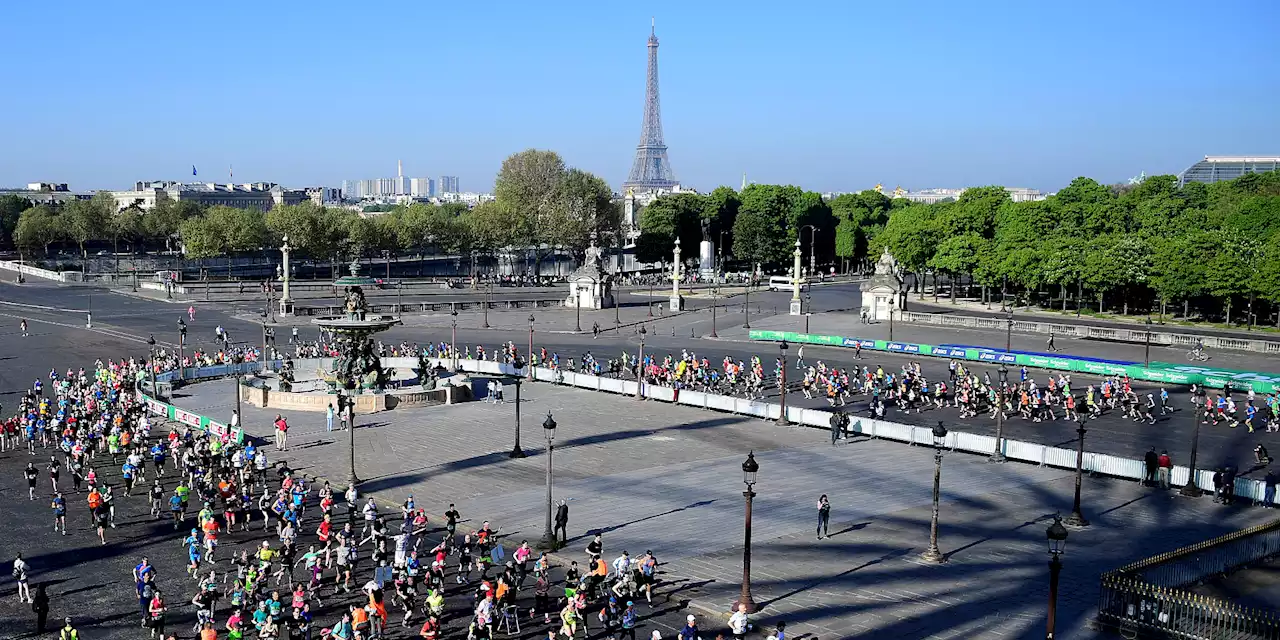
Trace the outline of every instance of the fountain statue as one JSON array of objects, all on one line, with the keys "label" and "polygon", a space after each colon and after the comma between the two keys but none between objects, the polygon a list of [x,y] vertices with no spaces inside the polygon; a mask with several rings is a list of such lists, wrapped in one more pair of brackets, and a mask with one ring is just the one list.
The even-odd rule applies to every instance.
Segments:
[{"label": "fountain statue", "polygon": [[319,318],[313,322],[329,332],[340,354],[336,359],[333,372],[321,372],[323,378],[331,391],[348,390],[355,394],[385,391],[393,373],[383,369],[379,358],[373,347],[371,336],[400,323],[397,319],[370,314],[362,287],[376,285],[376,279],[360,275],[360,263],[354,259],[349,266],[349,275],[338,278],[334,283],[334,287],[343,287],[345,296],[342,316]]}]

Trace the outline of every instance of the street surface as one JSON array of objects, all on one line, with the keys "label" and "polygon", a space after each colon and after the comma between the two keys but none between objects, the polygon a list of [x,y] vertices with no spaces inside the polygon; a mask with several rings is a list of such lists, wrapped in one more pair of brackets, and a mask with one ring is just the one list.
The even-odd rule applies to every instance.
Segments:
[{"label": "street surface", "polygon": [[[555,454],[557,496],[569,500],[571,543],[563,557],[580,561],[587,531],[603,530],[607,560],[625,548],[634,556],[651,548],[665,565],[657,610],[643,625],[668,637],[690,611],[704,619],[704,636],[720,626],[710,611],[725,611],[741,579],[741,460],[752,449],[761,463],[753,526],[753,572],[755,600],[767,604],[762,621],[787,620],[791,638],[1042,637],[1046,585],[1044,528],[1053,512],[1070,512],[1072,478],[1063,471],[1017,464],[991,465],[975,455],[949,454],[944,461],[941,547],[951,561],[939,568],[914,560],[927,543],[932,456],[926,449],[879,441],[856,441],[831,447],[824,432],[535,383],[524,388],[522,461],[506,458],[514,440],[513,406],[480,403],[363,417],[356,431],[357,462],[367,490],[389,505],[412,493],[434,516],[453,500],[473,527],[486,518],[510,535],[508,546],[542,535],[544,448],[539,422],[549,409],[560,425]],[[179,568],[185,555],[170,527],[152,524],[140,499],[125,499],[106,546],[96,544],[80,496],[70,496],[70,537],[51,536],[47,497],[29,503],[19,473],[27,455],[0,453],[0,493],[9,521],[0,534],[1,561],[21,550],[34,568],[34,580],[51,582],[52,620],[75,614],[84,638],[138,638],[129,568],[145,553],[160,567],[161,578],[190,590]],[[147,334],[176,347],[176,322],[188,305],[87,289],[30,283],[0,285],[1,403],[52,368],[89,367],[96,358],[145,355]],[[1087,638],[1100,573],[1133,560],[1266,520],[1266,512],[1159,494],[1124,480],[1085,479],[1084,510],[1095,526],[1071,535],[1060,597],[1058,638]],[[648,316],[644,297],[618,311],[624,328],[614,333],[614,310],[582,313],[583,334],[573,333],[576,314],[560,308],[535,311],[535,347],[575,357],[589,351],[604,359],[639,347],[636,322],[646,324],[646,351],[676,354],[687,348],[716,362],[762,354],[769,370],[776,345],[745,343],[740,295],[716,310],[719,341],[710,340],[709,300],[690,298],[696,312]],[[1089,424],[1088,449],[1139,457],[1150,445],[1165,449],[1185,464],[1192,424],[1183,410],[1151,427],[1106,416]],[[290,451],[277,455],[307,474],[345,481],[346,439],[325,432],[321,415],[294,414]],[[886,338],[886,325],[858,326],[856,316],[822,312],[857,307],[856,284],[813,288],[813,331]],[[213,327],[221,323],[240,342],[261,339],[254,309],[197,303],[189,335],[192,345],[213,345]],[[490,313],[491,330],[480,329],[481,313],[459,314],[458,343],[492,347],[509,339],[523,350],[528,341],[528,310]],[[1200,431],[1201,466],[1242,461],[1261,434],[1208,426]],[[1004,333],[898,325],[894,338],[917,342],[1003,345]],[[449,315],[415,316],[383,336],[386,342],[449,341]],[[213,382],[187,388],[175,402],[225,418],[233,401],[228,382]],[[7,570],[0,573],[0,637],[18,637],[30,629],[31,611],[17,602]],[[1070,446],[1075,437],[1073,424],[1013,421],[1005,425],[1007,437]],[[767,317],[775,306],[785,313],[787,293],[751,293],[752,327],[802,330],[803,318]],[[889,419],[991,433],[995,425],[984,418],[962,421],[949,409],[910,416],[890,412]],[[1059,341],[1063,352],[1141,360],[1141,346]],[[812,537],[813,503],[821,492],[833,498],[832,539],[816,543]],[[848,350],[806,347],[805,357],[841,367],[855,364]],[[1214,353],[1214,365],[1266,371],[1264,357]],[[910,358],[865,352],[863,364],[898,368]],[[246,427],[265,435],[265,413],[246,407]],[[930,378],[945,376],[945,362],[925,359],[920,363]],[[1041,350],[1038,338],[1014,336],[1014,349]],[[237,534],[223,549],[260,540]],[[32,337],[22,338],[16,326],[25,317]],[[314,340],[316,332],[304,319],[301,337]],[[531,625],[522,637],[544,636],[541,625]],[[463,596],[450,592],[451,609],[462,609]],[[825,406],[792,393],[789,402]],[[589,328],[596,321],[605,331],[593,339]],[[1153,359],[1176,361],[1173,352],[1154,354]],[[94,327],[85,329],[85,312],[91,308]]]}]

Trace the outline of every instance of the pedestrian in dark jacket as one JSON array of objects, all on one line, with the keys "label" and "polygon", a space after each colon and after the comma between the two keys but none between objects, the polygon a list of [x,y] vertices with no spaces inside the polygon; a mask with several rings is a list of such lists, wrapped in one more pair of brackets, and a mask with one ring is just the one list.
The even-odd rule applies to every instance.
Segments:
[{"label": "pedestrian in dark jacket", "polygon": [[1154,446],[1145,455],[1144,459],[1146,475],[1146,483],[1153,486],[1157,483],[1157,477],[1159,466],[1159,457]]},{"label": "pedestrian in dark jacket", "polygon": [[43,634],[45,631],[48,613],[49,613],[49,598],[44,584],[39,584],[32,599],[32,609],[36,616],[36,628],[38,634]]}]

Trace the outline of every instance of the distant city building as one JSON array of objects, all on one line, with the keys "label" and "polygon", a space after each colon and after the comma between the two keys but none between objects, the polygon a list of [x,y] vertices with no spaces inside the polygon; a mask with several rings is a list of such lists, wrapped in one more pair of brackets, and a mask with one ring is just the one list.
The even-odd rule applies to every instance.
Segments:
[{"label": "distant city building", "polygon": [[306,190],[289,190],[272,183],[225,184],[211,183],[183,183],[171,181],[137,182],[132,190],[116,191],[111,192],[117,207],[122,209],[133,205],[145,210],[155,207],[157,203],[165,200],[195,202],[203,206],[222,205],[237,208],[253,208],[265,212],[278,205],[294,205],[313,198]]},{"label": "distant city building", "polygon": [[436,194],[435,180],[425,177],[420,178],[411,178],[408,194],[415,198],[425,198],[430,197]]},{"label": "distant city building", "polygon": [[311,187],[304,190],[311,202],[320,206],[328,206],[340,204],[343,199],[343,190],[327,187]]},{"label": "distant city building", "polygon": [[441,192],[430,200],[437,203],[462,203],[472,207],[484,202],[492,201],[496,199],[494,195],[487,193],[463,192]]},{"label": "distant city building", "polygon": [[67,183],[53,183],[35,182],[27,184],[25,188],[0,188],[0,196],[13,195],[24,198],[35,204],[59,204],[74,200],[92,198],[93,193],[76,193],[71,191]]},{"label": "distant city building", "polygon": [[1195,163],[1178,175],[1178,186],[1183,186],[1189,182],[1212,183],[1229,180],[1253,173],[1262,173],[1280,170],[1280,156],[1206,156],[1200,161]]},{"label": "distant city building", "polygon": [[446,194],[461,193],[458,176],[445,176],[441,175],[437,184],[437,191],[435,195]]}]

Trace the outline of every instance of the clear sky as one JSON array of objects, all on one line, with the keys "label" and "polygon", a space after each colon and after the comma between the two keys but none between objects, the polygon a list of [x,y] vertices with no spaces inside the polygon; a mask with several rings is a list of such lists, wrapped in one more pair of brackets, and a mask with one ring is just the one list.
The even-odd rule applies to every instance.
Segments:
[{"label": "clear sky", "polygon": [[458,175],[464,190],[488,190],[503,157],[531,146],[556,150],[572,165],[597,173],[617,189],[630,167],[640,132],[650,16],[657,19],[664,131],[673,168],[682,183],[701,189],[748,180],[795,184],[814,190],[859,190],[880,183],[912,189],[997,184],[1056,190],[1080,174],[1111,183],[1140,173],[1176,173],[1204,155],[1280,154],[1280,4],[1277,0],[1020,2],[968,1],[717,2],[337,1],[110,2],[71,0],[57,5],[16,0],[4,7],[0,67],[8,87],[0,106],[0,187],[39,181],[69,182],[73,189],[123,188],[140,179],[189,179],[193,163],[204,180],[225,181],[231,164],[237,182],[270,181],[298,187],[393,175],[399,158],[408,176]]}]

